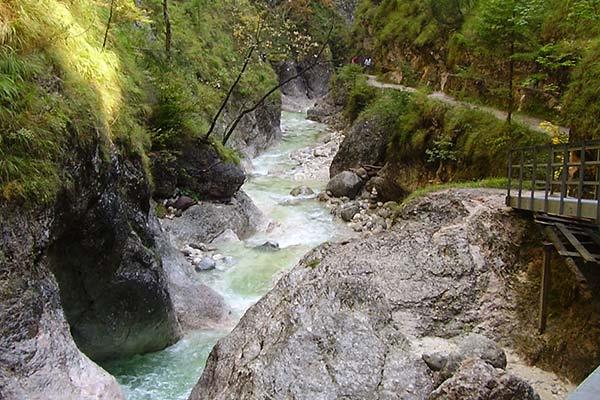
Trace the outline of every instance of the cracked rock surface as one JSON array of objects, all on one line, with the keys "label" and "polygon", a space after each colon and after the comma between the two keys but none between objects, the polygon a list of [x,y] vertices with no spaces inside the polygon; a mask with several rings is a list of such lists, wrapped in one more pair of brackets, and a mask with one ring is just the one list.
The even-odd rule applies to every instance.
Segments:
[{"label": "cracked rock surface", "polygon": [[[524,222],[503,208],[503,193],[498,191],[452,190],[429,195],[405,207],[400,220],[390,231],[345,243],[323,245],[312,251],[261,300],[249,310],[231,334],[218,342],[210,355],[205,371],[189,399],[294,399],[298,400],[371,399],[439,399],[443,398],[480,399],[538,399],[528,382],[504,372],[505,356],[490,340],[474,338],[471,333],[481,334],[493,340],[508,344],[512,325],[512,307],[503,278],[511,274],[526,227]],[[453,368],[443,368],[452,359]]]}]

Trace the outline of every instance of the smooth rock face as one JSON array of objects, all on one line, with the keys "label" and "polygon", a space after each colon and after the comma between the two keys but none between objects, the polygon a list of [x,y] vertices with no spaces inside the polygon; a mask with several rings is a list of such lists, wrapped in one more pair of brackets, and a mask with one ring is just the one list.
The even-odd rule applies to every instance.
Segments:
[{"label": "smooth rock face", "polygon": [[339,150],[335,156],[330,168],[330,176],[333,177],[345,170],[357,169],[365,165],[383,165],[385,159],[388,140],[387,135],[387,131],[384,123],[370,117],[368,117],[355,122],[344,138]]},{"label": "smooth rock face", "polygon": [[83,149],[74,147],[72,163],[66,167],[72,179],[72,186],[66,188],[55,208],[28,211],[0,206],[0,338],[0,399],[122,399],[121,391],[115,380],[83,354],[75,344],[95,358],[105,358],[161,349],[178,339],[179,330],[162,265],[149,227],[149,186],[143,177],[141,165],[132,160],[122,160],[114,153],[101,155],[93,148]]},{"label": "smooth rock face", "polygon": [[347,197],[351,199],[355,198],[359,193],[363,186],[363,180],[355,173],[349,171],[345,171],[338,174],[331,179],[326,188],[327,191],[331,193],[334,197]]},{"label": "smooth rock face", "polygon": [[47,250],[49,267],[56,277],[60,290],[61,302],[73,336],[79,348],[92,359],[99,360],[159,350],[177,341],[180,333],[161,260],[157,253],[153,233],[149,226],[150,210],[150,193],[140,168],[129,162],[121,162],[114,159],[107,172],[105,186],[93,187],[87,186],[74,187],[73,200],[64,198],[57,210],[58,216],[53,230],[56,236]]},{"label": "smooth rock face", "polygon": [[202,202],[188,209],[181,217],[170,220],[166,219],[162,221],[163,228],[173,235],[174,244],[181,249],[185,244],[201,242],[209,243],[226,231],[231,230],[240,238],[245,238],[255,232],[262,220],[262,214],[244,192],[240,191],[228,203]]},{"label": "smooth rock face", "polygon": [[[406,208],[401,222],[388,232],[344,244],[324,245],[310,253],[261,300],[248,311],[231,334],[217,343],[210,356],[205,370],[190,399],[236,400],[266,398],[275,399],[428,399],[439,384],[447,382],[446,394],[459,384],[437,379],[437,372],[424,361],[423,355],[436,349],[423,344],[428,337],[444,340],[462,335],[471,330],[484,333],[490,338],[509,337],[514,328],[512,303],[504,297],[501,276],[512,270],[526,225],[503,209],[504,195],[498,191],[448,191],[428,196]],[[504,388],[516,388],[526,395],[532,390],[527,384],[501,372],[490,373],[479,381],[487,386],[481,390],[504,396]],[[458,382],[469,373],[467,362],[458,361],[460,373],[452,372]],[[491,365],[478,358],[487,371],[496,371]],[[517,400],[533,398],[517,396],[496,398]]]}]

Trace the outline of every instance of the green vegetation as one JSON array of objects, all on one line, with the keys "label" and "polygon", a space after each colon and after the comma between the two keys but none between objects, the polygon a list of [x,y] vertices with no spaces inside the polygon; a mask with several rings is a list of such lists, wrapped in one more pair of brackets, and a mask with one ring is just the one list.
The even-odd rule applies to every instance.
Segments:
[{"label": "green vegetation", "polygon": [[359,5],[351,42],[356,44],[354,52],[374,56],[379,70],[392,80],[411,85],[425,84],[439,88],[443,83],[445,90],[464,98],[477,99],[487,104],[553,118],[572,125],[579,138],[597,137],[599,132],[587,122],[595,119],[587,117],[585,107],[595,107],[599,99],[593,88],[600,86],[600,78],[593,68],[597,65],[600,30],[600,0],[511,0],[507,1],[495,0],[362,0]]},{"label": "green vegetation", "polygon": [[[450,183],[451,187],[506,187],[504,183],[494,177],[505,176],[509,150],[516,147],[550,143],[553,137],[549,134],[534,131],[518,124],[507,124],[487,112],[460,107],[453,107],[431,99],[420,93],[413,94],[394,90],[378,90],[366,97],[355,89],[362,86],[362,81],[353,65],[342,69],[334,79],[334,88],[347,96],[346,101],[346,113],[354,116],[358,113],[360,118],[367,118],[379,121],[388,133],[388,145],[386,161],[397,166],[394,170],[404,170],[403,174],[412,175],[405,170],[406,166],[416,168],[423,173],[412,174],[415,181],[401,183],[405,190],[417,188],[427,184],[430,179],[440,183]],[[439,189],[445,186],[434,186]]]},{"label": "green vegetation", "polygon": [[508,181],[507,178],[486,178],[486,179],[470,181],[453,182],[441,184],[434,184],[428,185],[414,191],[402,201],[402,206],[408,204],[417,199],[425,196],[431,193],[438,192],[442,190],[453,189],[480,189],[484,188],[497,189],[506,189],[508,185]]},{"label": "green vegetation", "polygon": [[[166,53],[165,25],[162,0],[145,0],[137,2],[125,0],[78,1],[62,0],[7,0],[0,4],[0,159],[0,200],[31,204],[50,204],[70,180],[64,164],[78,152],[86,153],[98,143],[100,156],[107,157],[111,145],[127,157],[136,158],[147,166],[147,153],[166,149],[176,151],[192,139],[205,134],[227,88],[236,77],[246,55],[248,35],[255,31],[262,14],[262,3],[248,0],[191,0],[183,2],[168,1],[172,36],[169,57]],[[278,82],[268,59],[257,54],[234,93],[227,110],[234,113],[245,103],[252,103]],[[312,29],[327,21],[328,1],[302,2],[310,12],[300,21],[293,20],[286,26],[295,27],[304,24]],[[225,161],[239,162],[237,155],[221,146],[214,145]],[[104,41],[112,3],[112,16],[105,47]],[[276,93],[270,101],[278,101]]]}]

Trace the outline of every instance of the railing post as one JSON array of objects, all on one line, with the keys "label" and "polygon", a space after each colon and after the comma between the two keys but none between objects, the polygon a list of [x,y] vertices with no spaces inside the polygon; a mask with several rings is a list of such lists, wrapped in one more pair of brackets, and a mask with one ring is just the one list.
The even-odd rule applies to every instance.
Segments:
[{"label": "railing post", "polygon": [[544,208],[544,212],[547,213],[549,209],[549,193],[551,189],[553,178],[553,166],[552,166],[554,159],[554,150],[552,145],[548,145],[549,153],[548,152],[549,159],[546,168],[546,183],[545,187]]},{"label": "railing post", "polygon": [[518,209],[522,209],[522,200],[523,180],[524,159],[524,150],[521,150],[520,153],[519,175],[518,199]]},{"label": "railing post", "polygon": [[511,190],[512,186],[513,162],[513,150],[509,151],[508,160],[508,177],[506,205],[510,207]]},{"label": "railing post", "polygon": [[569,151],[568,146],[566,143],[563,147],[563,167],[561,185],[560,205],[560,209],[559,214],[564,216],[565,201],[566,196],[567,198],[568,192],[568,185],[567,187],[568,182],[569,156]]},{"label": "railing post", "polygon": [[579,177],[578,188],[578,194],[577,213],[577,217],[581,219],[582,213],[582,205],[584,185],[585,172],[586,144],[586,140],[581,144],[580,157]]},{"label": "railing post", "polygon": [[532,172],[532,178],[531,183],[532,183],[530,203],[530,211],[534,211],[534,205],[535,195],[537,176],[537,147],[534,147],[533,150]]}]

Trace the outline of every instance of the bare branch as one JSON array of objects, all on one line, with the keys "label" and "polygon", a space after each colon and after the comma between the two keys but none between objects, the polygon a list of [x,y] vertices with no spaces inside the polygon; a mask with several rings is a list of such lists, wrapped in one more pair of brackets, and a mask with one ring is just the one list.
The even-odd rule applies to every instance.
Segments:
[{"label": "bare branch", "polygon": [[256,50],[260,42],[260,39],[262,27],[262,23],[260,21],[259,24],[256,36],[255,43],[249,50],[242,68],[238,74],[237,78],[231,86],[218,111],[214,117],[212,121],[211,125],[206,135],[204,136],[207,140],[214,130],[217,122],[219,118],[225,109],[236,87],[237,87],[246,71],[252,59],[253,54]]},{"label": "bare branch", "polygon": [[222,143],[225,145],[244,116],[255,111],[263,103],[274,93],[282,87],[294,80],[300,77],[320,64],[320,60],[322,55],[326,49],[334,28],[332,23],[328,34],[315,58],[311,64],[291,77],[281,82],[270,90],[251,107],[246,109],[239,114],[228,129],[225,135],[224,135]]}]

